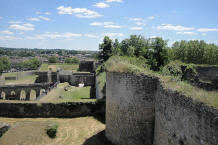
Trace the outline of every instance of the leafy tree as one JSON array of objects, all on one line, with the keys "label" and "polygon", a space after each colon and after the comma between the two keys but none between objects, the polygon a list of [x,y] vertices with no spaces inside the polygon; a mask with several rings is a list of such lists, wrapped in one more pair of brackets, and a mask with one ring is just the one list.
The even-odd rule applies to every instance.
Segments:
[{"label": "leafy tree", "polygon": [[128,46],[127,53],[126,55],[132,57],[133,57],[135,52],[135,48],[132,46],[130,46],[129,48]]},{"label": "leafy tree", "polygon": [[155,70],[159,70],[160,68],[161,67],[167,64],[169,60],[168,54],[166,49],[167,43],[167,41],[162,39],[161,37],[156,37],[151,40],[151,50],[150,50],[151,52],[150,57],[152,54],[151,60],[152,58],[152,62],[153,61],[151,65],[151,69]]},{"label": "leafy tree", "polygon": [[127,39],[126,39],[122,41],[121,44],[121,52],[122,50],[121,55],[126,56],[128,53],[129,44],[129,40]]},{"label": "leafy tree", "polygon": [[175,42],[172,47],[174,53],[175,59],[178,59],[182,61],[183,62],[187,63],[202,64],[218,64],[218,46],[217,46],[214,44],[209,44],[205,43],[202,39],[201,41],[197,40],[185,41],[183,40],[179,42]]},{"label": "leafy tree", "polygon": [[35,58],[21,62],[17,64],[16,65],[17,68],[21,70],[34,70],[38,69],[38,68],[41,64],[40,60],[36,58]]},{"label": "leafy tree", "polygon": [[65,61],[65,63],[74,64],[78,64],[79,63],[79,59],[77,58],[66,58]]},{"label": "leafy tree", "polygon": [[0,73],[3,73],[1,72],[6,71],[10,69],[11,65],[10,60],[6,57],[0,57]]},{"label": "leafy tree", "polygon": [[48,57],[48,62],[51,63],[58,63],[59,61],[57,57],[55,56],[50,56],[52,57]]},{"label": "leafy tree", "polygon": [[107,36],[105,36],[103,40],[103,43],[99,45],[99,49],[100,51],[98,56],[100,61],[100,62],[104,62],[108,60],[110,56],[111,58],[112,54],[112,48],[113,50],[112,40]]},{"label": "leafy tree", "polygon": [[115,55],[120,55],[121,53],[121,49],[118,39],[115,39],[115,42],[113,44],[112,54]]}]

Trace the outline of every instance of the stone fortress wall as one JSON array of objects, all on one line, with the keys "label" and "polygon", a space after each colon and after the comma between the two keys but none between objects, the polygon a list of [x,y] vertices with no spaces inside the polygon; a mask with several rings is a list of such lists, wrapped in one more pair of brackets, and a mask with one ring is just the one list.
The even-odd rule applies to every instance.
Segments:
[{"label": "stone fortress wall", "polygon": [[107,72],[106,91],[106,137],[117,145],[130,145],[134,144],[141,145],[216,145],[218,142],[218,110],[212,107],[207,106],[183,95],[175,91],[163,88],[162,84],[158,78],[144,75],[137,75],[126,73],[119,73]]}]

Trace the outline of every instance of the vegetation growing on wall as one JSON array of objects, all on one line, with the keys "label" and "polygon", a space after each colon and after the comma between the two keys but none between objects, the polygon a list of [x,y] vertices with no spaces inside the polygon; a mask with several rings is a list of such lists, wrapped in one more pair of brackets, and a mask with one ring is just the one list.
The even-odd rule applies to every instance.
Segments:
[{"label": "vegetation growing on wall", "polygon": [[[144,74],[160,78],[160,79],[165,87],[179,92],[198,101],[203,102],[211,106],[218,108],[218,93],[216,92],[212,92],[206,91],[197,87],[195,87],[191,85],[186,82],[179,80],[181,79],[175,79],[169,72],[169,76],[166,72],[166,75],[162,75],[161,73],[152,71],[143,67],[140,63],[137,63],[137,61],[131,61],[131,59],[137,59],[135,58],[122,57],[114,56],[116,57],[111,57],[106,63],[106,70],[110,72],[125,72],[137,74]],[[175,71],[174,73],[178,76],[181,72],[180,68],[176,66],[173,70]],[[173,63],[168,66],[172,66],[174,67],[174,63]],[[168,68],[172,68],[170,67],[165,67]]]}]

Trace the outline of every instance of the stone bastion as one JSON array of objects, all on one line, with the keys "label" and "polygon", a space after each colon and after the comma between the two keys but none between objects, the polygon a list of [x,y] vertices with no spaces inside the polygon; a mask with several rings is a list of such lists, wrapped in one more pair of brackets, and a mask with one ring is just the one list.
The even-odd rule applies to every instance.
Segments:
[{"label": "stone bastion", "polygon": [[192,98],[182,95],[182,94],[172,90],[164,88],[161,82],[157,77],[155,77],[144,75],[137,75],[126,73],[107,72],[106,85],[106,137],[116,145],[218,145],[218,110],[214,108],[193,100]]}]

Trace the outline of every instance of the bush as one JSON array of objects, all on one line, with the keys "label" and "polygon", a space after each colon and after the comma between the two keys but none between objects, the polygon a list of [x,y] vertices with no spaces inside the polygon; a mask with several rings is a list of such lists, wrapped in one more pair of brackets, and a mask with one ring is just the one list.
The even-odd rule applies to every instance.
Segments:
[{"label": "bush", "polygon": [[57,131],[58,127],[58,124],[56,123],[52,123],[54,124],[49,124],[46,129],[46,131],[47,135],[51,138],[55,138],[56,136]]},{"label": "bush", "polygon": [[51,63],[58,63],[59,61],[57,57],[56,56],[52,56],[48,58],[48,62]]},{"label": "bush", "polygon": [[66,58],[65,61],[65,63],[74,64],[78,64],[79,63],[79,59],[77,58]]},{"label": "bush", "polygon": [[171,62],[163,67],[161,72],[162,72],[163,75],[172,76],[174,76],[176,79],[181,80],[183,75],[183,73],[181,67],[182,63],[178,61],[171,61]]}]

